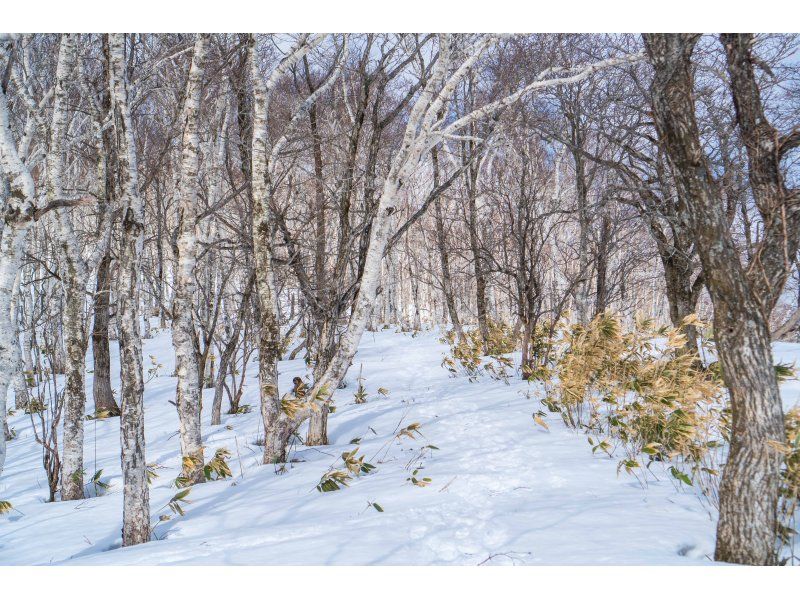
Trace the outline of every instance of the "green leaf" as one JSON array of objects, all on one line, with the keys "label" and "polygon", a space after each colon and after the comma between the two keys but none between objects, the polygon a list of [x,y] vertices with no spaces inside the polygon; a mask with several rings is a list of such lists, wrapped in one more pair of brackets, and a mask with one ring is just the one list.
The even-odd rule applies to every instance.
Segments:
[{"label": "green leaf", "polygon": [[175,501],[184,500],[185,500],[186,495],[187,497],[191,491],[191,488],[187,488],[175,494],[171,500]]},{"label": "green leaf", "polygon": [[781,362],[782,363],[775,364],[774,368],[778,382],[783,382],[787,380],[792,379],[796,376],[797,372],[793,366],[789,364]]},{"label": "green leaf", "polygon": [[680,471],[675,466],[670,467],[670,472],[673,477],[686,484],[690,486],[693,486],[692,480],[685,473]]}]

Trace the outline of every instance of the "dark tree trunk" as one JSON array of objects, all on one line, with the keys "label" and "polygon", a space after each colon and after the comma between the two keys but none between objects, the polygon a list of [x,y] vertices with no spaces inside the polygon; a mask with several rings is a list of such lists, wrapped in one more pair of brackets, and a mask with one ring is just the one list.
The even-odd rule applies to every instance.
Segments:
[{"label": "dark tree trunk", "polygon": [[[98,263],[95,290],[93,301],[93,319],[91,335],[93,367],[93,382],[92,389],[95,413],[105,412],[110,416],[120,416],[120,410],[114,398],[111,385],[109,336],[111,293],[111,271],[112,259],[109,247]],[[102,170],[104,193],[107,204],[109,210],[118,192],[116,185],[117,167],[116,143],[114,131],[110,126],[102,133],[103,157]],[[110,70],[105,68],[106,87],[102,95],[102,106],[104,111],[109,112],[112,108],[112,100],[110,90]],[[159,275],[159,285],[161,285],[161,275]],[[108,226],[114,226],[112,220]]]},{"label": "dark tree trunk", "polygon": [[96,289],[93,308],[94,316],[92,332],[93,376],[93,396],[95,408],[95,413],[105,412],[113,416],[119,416],[119,408],[114,398],[111,385],[110,366],[109,327],[110,287],[110,276],[111,256],[108,252],[99,262],[97,274]]},{"label": "dark tree trunk", "polygon": [[225,384],[225,379],[229,371],[230,366],[235,358],[235,353],[238,346],[241,329],[248,306],[250,302],[255,282],[255,274],[251,273],[249,277],[244,290],[239,308],[237,312],[234,328],[221,356],[219,367],[219,372],[215,387],[214,398],[212,408],[211,425],[220,425],[221,421],[221,413],[222,397]]},{"label": "dark tree trunk", "polygon": [[[325,202],[323,182],[323,164],[321,142],[317,119],[316,105],[312,105],[309,111],[309,119],[312,136],[315,181],[314,210],[315,243],[314,248],[314,261],[315,285],[318,297],[323,297],[327,295],[325,269],[326,233]],[[328,349],[329,336],[326,332],[332,333],[333,324],[329,316],[318,321],[319,338],[320,344],[312,349],[316,355],[315,375],[324,371],[329,362]],[[329,409],[326,405],[310,417],[307,444],[312,445],[323,445],[328,443],[327,432],[327,420]],[[314,89],[310,76],[307,58],[304,57],[306,74],[309,91],[313,93]]]},{"label": "dark tree trunk", "polygon": [[[782,407],[772,360],[768,320],[769,309],[764,309],[765,289],[756,283],[739,261],[739,253],[730,234],[725,205],[713,178],[701,143],[695,115],[692,52],[700,36],[692,34],[644,34],[644,40],[655,74],[651,89],[654,117],[659,136],[668,154],[686,210],[714,308],[714,331],[724,379],[730,394],[732,414],[731,446],[720,489],[720,509],[715,556],[717,560],[746,564],[763,565],[776,564],[777,521],[776,516],[782,455],[771,444],[785,441]],[[769,295],[781,292],[772,286]],[[762,245],[769,255],[771,249]]]},{"label": "dark tree trunk", "polygon": [[[313,376],[316,381],[326,370],[333,356],[334,347],[335,319],[328,316],[318,320],[315,337],[316,343],[313,350],[314,362]],[[327,404],[322,404],[318,410],[312,414],[309,420],[309,427],[305,443],[310,446],[328,445],[327,428],[327,421],[330,410]]]},{"label": "dark tree trunk", "polygon": [[[439,196],[435,201],[435,219],[437,246],[442,274],[442,290],[447,310],[459,343],[463,342],[464,334],[455,302],[450,269],[450,259],[444,227],[444,220],[442,206],[443,197]],[[437,148],[433,148],[431,152],[433,168],[433,187],[437,188],[439,184],[439,169]]]},{"label": "dark tree trunk", "polygon": [[604,213],[602,217],[601,224],[600,237],[597,251],[596,268],[597,273],[596,278],[596,292],[595,315],[603,313],[608,306],[608,295],[607,280],[608,260],[610,251],[611,235],[611,220],[608,214]]},{"label": "dark tree trunk", "polygon": [[[481,336],[485,346],[488,341],[489,335],[487,308],[486,288],[487,288],[485,271],[483,267],[483,259],[481,253],[480,239],[478,232],[476,194],[475,185],[477,181],[477,171],[470,177],[472,182],[468,186],[468,221],[470,250],[472,254],[475,279],[475,292],[478,323]],[[467,170],[472,171],[472,167]]]},{"label": "dark tree trunk", "polygon": [[[669,307],[670,317],[673,327],[680,328],[684,319],[695,312],[700,292],[703,286],[703,276],[699,276],[692,282],[693,267],[692,260],[674,248],[660,252],[665,278],[665,288]],[[685,327],[685,332],[687,339],[686,347],[694,352],[698,351],[698,334],[696,326],[690,325]]]},{"label": "dark tree trunk", "polygon": [[[316,102],[310,106],[308,111],[310,128],[312,136],[312,149],[314,165],[314,211],[315,241],[314,270],[318,295],[323,295],[318,291],[326,287],[325,275],[326,227],[325,203],[323,171],[322,143],[319,131]],[[312,80],[307,55],[303,60],[309,93],[313,93],[317,89]]]},{"label": "dark tree trunk", "polygon": [[[589,289],[590,264],[589,257],[589,233],[590,223],[588,203],[588,191],[585,158],[582,152],[576,149],[572,151],[575,167],[575,180],[579,230],[578,257],[579,281],[576,287],[576,315],[579,323],[587,324],[590,318]],[[576,116],[573,125],[573,147],[582,148],[583,144],[583,136]]]}]

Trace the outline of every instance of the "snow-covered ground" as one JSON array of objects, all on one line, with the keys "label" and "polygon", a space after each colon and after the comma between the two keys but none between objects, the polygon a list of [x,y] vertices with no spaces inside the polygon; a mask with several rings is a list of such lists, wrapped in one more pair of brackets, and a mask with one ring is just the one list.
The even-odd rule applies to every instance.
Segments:
[{"label": "snow-covered ground", "polygon": [[[348,388],[336,392],[337,409],[329,423],[330,446],[297,448],[285,473],[260,463],[257,381],[253,367],[243,402],[254,406],[252,414],[224,415],[221,426],[209,426],[212,391],[206,390],[203,417],[207,459],[221,446],[230,449],[233,478],[199,485],[191,490],[185,516],[158,523],[151,543],[125,549],[119,547],[122,506],[118,420],[86,421],[86,479],[100,468],[111,489],[104,495],[79,502],[47,503],[47,484],[28,415],[16,414],[9,423],[19,435],[9,446],[7,465],[0,481],[0,499],[11,501],[16,510],[0,519],[0,564],[499,564],[709,564],[714,542],[714,522],[694,493],[677,490],[667,475],[643,489],[633,477],[616,473],[617,459],[591,453],[586,437],[565,428],[558,417],[548,417],[549,431],[533,422],[532,413],[540,408],[527,383],[515,378],[508,384],[485,377],[472,384],[465,378],[451,378],[439,364],[446,349],[432,332],[413,336],[389,330],[366,334],[347,378]],[[173,404],[172,350],[168,331],[146,342],[144,355],[153,354],[164,367],[146,389],[147,461],[165,466],[151,487],[152,520],[172,514],[166,505],[177,490],[172,484],[180,469],[177,413]],[[341,467],[340,453],[357,447],[377,469],[338,492],[320,493],[314,488],[331,465]],[[288,390],[292,376],[306,374],[303,361],[281,362],[282,390]],[[800,362],[800,345],[783,343],[775,345],[779,360]],[[367,404],[354,404],[353,395],[361,364],[369,397]],[[800,401],[800,382],[788,382],[782,387],[787,408]],[[418,422],[425,437],[395,439],[398,428]],[[433,480],[424,488],[406,481],[420,466],[418,476]],[[376,392],[380,386],[389,390],[388,397]],[[378,502],[383,513],[369,505]]]}]

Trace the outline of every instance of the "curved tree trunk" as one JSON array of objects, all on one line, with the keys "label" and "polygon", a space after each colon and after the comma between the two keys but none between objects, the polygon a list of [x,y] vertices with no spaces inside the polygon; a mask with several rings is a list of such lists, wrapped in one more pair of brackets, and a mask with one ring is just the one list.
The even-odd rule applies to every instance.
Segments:
[{"label": "curved tree trunk", "polygon": [[250,302],[255,279],[255,273],[251,272],[243,292],[239,308],[237,312],[233,331],[222,353],[220,361],[218,377],[215,387],[215,393],[212,408],[211,425],[219,425],[221,421],[222,397],[225,384],[225,379],[230,368],[230,365],[235,358],[235,352],[239,345],[241,329],[247,307]]},{"label": "curved tree trunk", "polygon": [[[774,445],[785,442],[782,406],[772,359],[768,320],[770,298],[779,296],[780,288],[762,286],[764,280],[772,282],[766,272],[746,271],[739,259],[739,253],[731,236],[723,202],[711,173],[701,142],[695,115],[692,52],[700,36],[692,34],[646,34],[643,38],[655,72],[651,90],[656,129],[670,159],[686,209],[714,308],[714,329],[724,380],[730,394],[732,416],[731,445],[720,488],[720,508],[715,555],[716,560],[745,564],[768,565],[777,564],[777,507],[782,456]],[[783,246],[770,246],[766,237],[760,248],[766,252],[763,265],[769,266],[771,257],[783,251]]]}]

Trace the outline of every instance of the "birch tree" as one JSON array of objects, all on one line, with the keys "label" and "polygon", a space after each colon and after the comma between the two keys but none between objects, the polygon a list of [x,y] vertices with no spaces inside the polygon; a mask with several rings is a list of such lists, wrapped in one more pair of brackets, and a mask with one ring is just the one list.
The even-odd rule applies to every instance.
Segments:
[{"label": "birch tree", "polygon": [[[29,406],[52,500],[83,498],[86,330],[92,325],[95,416],[118,414],[113,392],[119,387],[124,546],[149,541],[150,527],[145,451],[143,349],[152,316],[172,332],[179,434],[172,438],[179,484],[203,482],[202,388],[214,385],[211,425],[245,423],[253,372],[257,370],[264,463],[286,462],[290,441],[307,421],[306,446],[326,444],[328,418],[365,332],[389,323],[408,331],[452,323],[455,338],[471,344],[476,327],[487,338],[493,319],[504,324],[522,352],[523,377],[544,371],[557,322],[572,303],[583,322],[610,308],[626,323],[639,311],[661,324],[679,325],[690,313],[715,314],[714,333],[725,382],[731,389],[734,434],[722,489],[717,559],[773,564],[780,457],[767,448],[784,439],[777,382],[772,370],[770,338],[797,329],[795,286],[800,225],[790,157],[800,142],[791,111],[773,103],[787,76],[763,77],[762,37],[726,35],[697,51],[695,36],[645,36],[647,52],[638,53],[639,37],[587,36],[524,36],[401,34],[259,36],[243,34],[30,35],[0,38],[0,423],[6,432],[6,393],[13,380],[17,408]],[[279,393],[278,363],[301,356],[307,367],[288,393]],[[120,338],[120,379],[112,377],[109,336]],[[1,469],[9,430],[0,441]]]},{"label": "birch tree", "polygon": [[264,462],[269,463],[285,459],[285,448],[292,430],[280,423],[281,402],[279,394],[277,365],[282,340],[277,316],[278,310],[273,268],[272,232],[273,228],[270,202],[274,189],[276,162],[280,152],[287,141],[293,125],[316,99],[335,79],[334,74],[305,100],[290,122],[283,134],[271,145],[268,136],[268,115],[271,96],[280,78],[312,49],[322,43],[324,36],[303,35],[289,52],[272,71],[267,79],[263,78],[256,51],[257,39],[253,34],[249,41],[249,55],[254,92],[251,182],[253,197],[253,247],[256,278],[255,283],[260,309],[259,354],[259,378],[261,410],[265,433],[264,446]]},{"label": "birch tree", "polygon": [[[360,265],[362,272],[347,326],[338,343],[329,365],[315,380],[310,392],[290,402],[285,400],[277,418],[280,434],[276,434],[279,449],[274,454],[284,455],[288,436],[306,419],[321,411],[328,403],[332,390],[339,386],[351,362],[370,317],[378,292],[383,257],[393,238],[391,227],[398,203],[400,189],[406,185],[421,159],[445,139],[458,139],[458,133],[471,124],[496,114],[528,94],[547,87],[577,82],[602,69],[642,60],[643,54],[633,54],[569,68],[548,70],[535,80],[513,93],[482,106],[449,123],[438,117],[460,83],[485,52],[499,41],[496,36],[481,36],[459,48],[461,60],[454,59],[451,35],[443,34],[439,36],[439,53],[432,69],[411,109],[400,146],[393,157],[377,202],[364,257]],[[562,76],[547,78],[555,72]],[[311,444],[318,440],[310,435]]]},{"label": "birch tree", "polygon": [[[64,268],[62,277],[65,301],[64,322],[64,338],[67,359],[66,370],[63,446],[61,461],[61,500],[79,500],[84,498],[83,483],[84,466],[83,462],[84,416],[86,398],[85,385],[85,338],[83,322],[83,312],[85,292],[84,286],[88,276],[68,215],[63,210],[57,214]],[[69,124],[67,111],[68,91],[68,81],[75,66],[75,41],[72,35],[66,34],[61,37],[57,66],[50,140],[47,157],[47,194],[50,202],[64,200],[64,168],[66,135]]]},{"label": "birch tree", "polygon": [[172,340],[175,351],[177,376],[176,401],[180,424],[180,434],[183,469],[182,476],[187,484],[204,482],[203,468],[204,464],[201,428],[202,389],[202,374],[194,345],[195,333],[193,314],[193,299],[195,291],[195,268],[197,261],[198,229],[198,176],[200,156],[199,124],[206,52],[210,35],[199,34],[195,43],[186,91],[180,179],[181,183],[179,204],[180,222],[177,240],[177,263],[175,287],[172,309]]},{"label": "birch tree", "polygon": [[[0,194],[3,199],[2,212],[3,216],[0,243],[0,419],[4,430],[6,423],[6,400],[8,388],[16,367],[14,346],[18,341],[15,319],[10,312],[13,302],[14,282],[20,266],[25,246],[27,232],[34,219],[36,208],[35,185],[31,172],[20,156],[19,148],[11,130],[6,83],[0,83],[0,172],[7,182],[9,192]],[[6,438],[4,433],[0,433],[0,475],[4,466],[6,455]],[[32,119],[34,115],[29,113],[28,118]]]},{"label": "birch tree", "polygon": [[[96,277],[91,330],[93,379],[92,390],[95,414],[106,414],[110,416],[119,416],[120,412],[112,391],[111,380],[111,359],[109,339],[111,294],[112,290],[112,267],[111,240],[109,235],[108,242],[104,244],[104,250],[96,266]],[[107,36],[102,36],[102,47],[103,67],[97,90],[84,86],[84,95],[90,99],[90,108],[94,116],[97,140],[98,163],[97,188],[98,206],[109,215],[106,225],[109,234],[113,227],[118,194],[116,175],[117,151],[114,128],[108,125],[108,119],[112,112],[112,100],[110,90],[110,68]],[[93,100],[94,96],[99,96],[98,100]]]},{"label": "birch tree", "polygon": [[[309,210],[309,223],[291,231],[282,209],[275,212],[275,222],[288,251],[291,270],[298,283],[309,313],[304,342],[308,358],[313,365],[313,376],[316,380],[329,365],[341,332],[341,321],[349,313],[363,273],[363,262],[377,202],[381,172],[397,126],[421,87],[430,69],[430,60],[421,59],[418,74],[408,77],[410,67],[423,55],[434,36],[413,34],[389,35],[367,34],[359,47],[358,40],[353,41],[355,61],[341,76],[341,100],[343,110],[339,110],[333,90],[327,106],[315,104],[315,117],[309,112],[309,119],[314,175],[313,191],[317,206],[332,206],[338,226],[328,226],[314,207]],[[327,444],[327,406],[323,404],[311,416],[306,444]],[[318,231],[321,220],[326,231],[325,244],[315,239],[312,248],[314,268],[304,266],[301,252],[307,238],[306,226],[313,226]],[[342,136],[341,144],[322,139],[323,122],[327,133]],[[325,180],[325,163],[335,173],[333,186]],[[317,277],[317,267],[324,266],[323,278]],[[311,93],[319,84],[311,83],[307,87]],[[306,67],[307,82],[313,78]],[[290,202],[292,208],[299,202]]]},{"label": "birch tree", "polygon": [[125,34],[110,34],[108,47],[109,55],[111,91],[114,109],[114,123],[119,151],[119,166],[121,182],[123,212],[122,223],[122,244],[119,261],[119,279],[117,293],[117,316],[119,331],[121,382],[121,456],[123,479],[123,547],[148,542],[150,536],[149,503],[145,455],[144,416],[144,383],[137,293],[139,264],[144,235],[143,216],[143,202],[139,192],[136,150],[130,107]]}]

